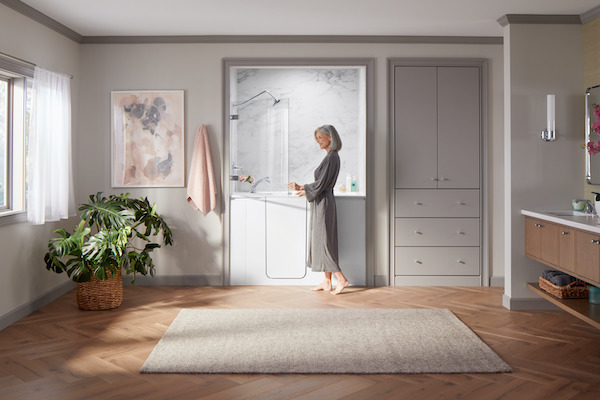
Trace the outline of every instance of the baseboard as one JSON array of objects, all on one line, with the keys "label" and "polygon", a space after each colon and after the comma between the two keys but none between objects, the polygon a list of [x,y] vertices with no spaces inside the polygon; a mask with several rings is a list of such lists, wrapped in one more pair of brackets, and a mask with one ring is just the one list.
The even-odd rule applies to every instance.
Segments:
[{"label": "baseboard", "polygon": [[[222,275],[166,275],[162,276],[157,276],[153,277],[145,276],[136,276],[135,285],[146,286],[219,286],[223,285],[223,279]],[[128,275],[123,277],[123,281],[124,285],[131,284],[132,276]]]},{"label": "baseboard", "polygon": [[553,310],[558,310],[561,309],[550,302],[542,298],[512,298],[504,293],[502,300],[503,306],[508,309],[512,311],[516,311]]},{"label": "baseboard", "polygon": [[75,284],[71,280],[64,283],[21,306],[0,317],[0,330],[2,330],[42,307],[52,302],[75,288]]},{"label": "baseboard", "polygon": [[377,287],[389,286],[389,280],[387,275],[375,275],[374,278],[374,286]]},{"label": "baseboard", "polygon": [[495,287],[504,287],[504,276],[492,276],[490,279],[490,286]]}]

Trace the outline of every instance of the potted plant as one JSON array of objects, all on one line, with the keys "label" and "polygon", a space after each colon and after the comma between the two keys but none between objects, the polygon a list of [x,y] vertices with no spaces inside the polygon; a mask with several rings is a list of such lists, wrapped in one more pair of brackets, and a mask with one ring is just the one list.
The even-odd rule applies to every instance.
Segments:
[{"label": "potted plant", "polygon": [[59,273],[66,272],[69,277],[77,283],[77,301],[80,308],[90,310],[109,309],[117,307],[122,303],[122,272],[133,275],[133,284],[137,273],[154,276],[155,266],[150,254],[156,248],[162,247],[152,239],[162,233],[163,245],[172,245],[172,233],[165,221],[156,211],[156,205],[150,203],[147,198],[132,199],[128,194],[104,196],[99,192],[95,195],[90,195],[88,203],[80,205],[81,220],[71,234],[62,228],[54,231],[59,236],[49,239],[48,250],[44,258],[47,269]]}]

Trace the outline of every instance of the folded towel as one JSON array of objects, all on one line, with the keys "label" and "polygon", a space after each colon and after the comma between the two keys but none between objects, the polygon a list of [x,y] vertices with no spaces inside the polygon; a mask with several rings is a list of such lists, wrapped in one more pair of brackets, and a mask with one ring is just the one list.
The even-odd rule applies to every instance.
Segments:
[{"label": "folded towel", "polygon": [[578,279],[565,273],[561,271],[551,270],[544,270],[541,275],[545,279],[557,286],[564,286],[569,284],[578,280]]},{"label": "folded towel", "polygon": [[206,127],[202,125],[196,134],[189,177],[187,189],[187,201],[193,208],[202,212],[205,216],[216,207],[217,200],[216,197],[216,186]]}]

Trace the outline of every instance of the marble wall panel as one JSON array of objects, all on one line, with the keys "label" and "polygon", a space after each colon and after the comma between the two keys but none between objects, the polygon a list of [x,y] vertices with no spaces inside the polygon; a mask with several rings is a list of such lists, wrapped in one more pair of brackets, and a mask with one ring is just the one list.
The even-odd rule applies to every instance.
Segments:
[{"label": "marble wall panel", "polygon": [[[239,104],[265,90],[281,101],[274,105],[274,99],[266,93],[242,105],[232,106],[231,113],[238,115],[238,119],[231,122],[231,160],[243,168],[240,174],[253,176],[258,179],[268,175],[272,183],[259,186],[263,190],[284,190],[288,180],[302,184],[312,182],[314,171],[326,154],[320,150],[314,139],[314,130],[321,125],[330,124],[336,127],[342,141],[340,176],[336,188],[343,184],[347,174],[359,177],[364,177],[365,142],[364,111],[361,85],[365,85],[358,68],[246,68],[237,70],[236,81],[230,84],[236,87],[231,91],[238,94],[236,98],[232,97],[232,104]],[[249,189],[249,184],[238,184],[238,190],[245,191]]]}]

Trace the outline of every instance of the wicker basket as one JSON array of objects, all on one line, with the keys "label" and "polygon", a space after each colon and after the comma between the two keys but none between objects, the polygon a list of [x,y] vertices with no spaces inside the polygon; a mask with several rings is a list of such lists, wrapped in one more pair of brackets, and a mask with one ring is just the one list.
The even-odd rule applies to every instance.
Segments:
[{"label": "wicker basket", "polygon": [[578,280],[571,283],[567,285],[562,286],[558,286],[540,276],[539,279],[539,288],[554,296],[561,299],[570,298],[588,298],[589,294],[589,289],[588,284],[582,281]]},{"label": "wicker basket", "polygon": [[85,310],[107,310],[119,307],[123,299],[123,288],[121,271],[120,268],[114,276],[111,276],[111,272],[107,271],[109,278],[106,280],[101,280],[93,276],[90,282],[85,282],[77,283],[76,294],[77,303],[80,309]]}]

